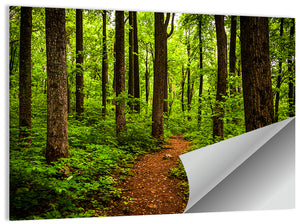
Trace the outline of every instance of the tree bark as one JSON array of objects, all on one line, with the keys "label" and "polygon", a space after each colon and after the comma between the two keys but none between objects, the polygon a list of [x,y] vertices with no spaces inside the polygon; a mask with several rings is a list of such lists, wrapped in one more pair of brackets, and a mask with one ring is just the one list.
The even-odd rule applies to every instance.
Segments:
[{"label": "tree bark", "polygon": [[[112,85],[113,89],[113,93],[116,93],[116,77],[115,73],[116,69],[116,63],[114,63],[114,70],[113,68],[114,72],[113,81]],[[114,48],[113,53],[115,59],[116,57],[116,52],[115,54],[116,50],[116,42],[114,42]],[[116,98],[112,99],[112,105],[116,105],[116,99],[114,99]]]},{"label": "tree bark", "polygon": [[80,9],[76,9],[76,112],[77,118],[81,116],[84,110],[83,106],[84,104],[84,96],[83,92],[84,88],[83,65],[83,35],[82,14],[82,10]]},{"label": "tree bark", "polygon": [[133,54],[134,62],[134,98],[137,99],[134,106],[135,111],[138,113],[140,112],[140,101],[139,103],[140,95],[140,90],[139,71],[139,60],[138,41],[138,36],[137,31],[138,33],[137,22],[137,12],[133,12],[133,25],[134,49],[134,56]]},{"label": "tree bark", "polygon": [[47,62],[47,76],[48,80],[47,85],[47,135],[46,158],[47,162],[50,163],[55,161],[60,158],[66,158],[69,156],[68,149],[68,129],[67,96],[66,48],[66,44],[65,40],[66,36],[65,23],[65,9],[46,8],[46,40]]},{"label": "tree bark", "polygon": [[145,67],[145,82],[146,98],[147,105],[148,107],[149,95],[149,79],[148,64],[148,49],[146,46],[146,52]]},{"label": "tree bark", "polygon": [[102,50],[102,116],[104,120],[106,117],[106,110],[107,96],[107,92],[108,74],[108,59],[107,54],[106,31],[106,11],[105,9],[102,13],[103,22],[102,39],[102,45],[103,43]]},{"label": "tree bark", "polygon": [[[187,56],[188,60],[187,65],[187,109],[189,113],[191,109],[192,94],[191,81],[191,74],[190,70],[191,62],[190,49],[191,51],[190,43],[190,39],[189,41],[190,36],[190,32],[191,31],[187,30],[187,38],[186,42],[187,46]],[[189,116],[188,114],[188,120],[192,119],[191,118],[190,114]]]},{"label": "tree bark", "polygon": [[198,128],[200,128],[201,124],[201,120],[202,108],[201,110],[202,105],[202,101],[203,85],[203,76],[202,72],[203,66],[203,49],[202,32],[202,14],[198,22],[199,41],[199,51],[200,57],[199,61],[200,67],[200,73],[199,90],[198,107]]},{"label": "tree bark", "polygon": [[246,132],[274,123],[274,117],[273,98],[271,76],[269,49],[269,33],[268,18],[262,17],[240,17],[241,29],[241,46],[242,68],[242,78],[244,102],[245,118]]},{"label": "tree bark", "polygon": [[116,105],[116,130],[117,136],[120,136],[121,131],[125,129],[126,122],[125,115],[125,101],[117,98],[125,91],[125,60],[124,37],[124,11],[116,11],[116,15],[115,36],[116,40],[115,49],[115,75],[114,73],[116,84],[116,98],[117,96]]},{"label": "tree bark", "polygon": [[[128,84],[128,94],[131,99],[134,97],[134,59],[133,55],[134,49],[134,40],[133,21],[133,12],[129,12],[129,65]],[[133,112],[134,108],[132,101],[129,101],[128,105]]]},{"label": "tree bark", "polygon": [[164,85],[164,101],[163,112],[168,116],[169,109],[168,92],[168,58],[167,51],[168,53],[167,46],[167,39],[172,35],[174,28],[174,21],[175,13],[172,14],[171,29],[169,33],[167,33],[167,28],[169,23],[170,17],[170,13],[167,13],[167,15],[166,19],[164,23],[165,34],[166,36],[164,39],[165,43],[164,44],[165,49],[164,50],[166,53],[164,58],[165,68]]},{"label": "tree bark", "polygon": [[[31,135],[30,131],[31,127],[31,45],[32,23],[32,7],[21,7],[21,14],[20,37],[20,41],[19,64],[19,138],[20,142],[26,143],[30,143],[31,141],[30,137]],[[22,146],[26,147],[28,145],[24,144]]]},{"label": "tree bark", "polygon": [[215,112],[213,118],[213,138],[218,137],[222,139],[224,139],[223,127],[223,120],[225,112],[224,107],[227,85],[227,42],[225,30],[224,25],[224,16],[222,15],[217,15],[215,16],[216,26],[217,40],[218,62],[218,67],[217,86],[216,103]]},{"label": "tree bark", "polygon": [[231,75],[235,75],[236,67],[236,34],[237,18],[236,16],[232,16],[231,19],[231,26],[230,47],[230,52],[229,67],[229,71]]},{"label": "tree bark", "polygon": [[166,51],[165,53],[166,45],[165,47],[166,41],[165,42],[166,36],[164,18],[164,13],[154,13],[155,17],[155,50],[154,73],[154,79],[153,96],[152,125],[152,136],[157,139],[162,140],[164,135],[163,122],[164,88],[165,87],[164,82],[164,77],[166,73],[165,61],[164,60],[166,56]]}]

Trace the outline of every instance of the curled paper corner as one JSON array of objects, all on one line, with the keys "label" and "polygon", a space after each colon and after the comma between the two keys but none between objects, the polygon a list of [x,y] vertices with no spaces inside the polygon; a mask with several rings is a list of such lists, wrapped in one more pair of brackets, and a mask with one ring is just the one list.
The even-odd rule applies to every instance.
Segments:
[{"label": "curled paper corner", "polygon": [[269,210],[272,209],[289,209],[295,207],[295,117],[293,117],[241,135],[223,141],[188,153],[182,154],[180,158],[183,164],[188,178],[189,186],[189,199],[184,213],[212,212],[225,211]]}]

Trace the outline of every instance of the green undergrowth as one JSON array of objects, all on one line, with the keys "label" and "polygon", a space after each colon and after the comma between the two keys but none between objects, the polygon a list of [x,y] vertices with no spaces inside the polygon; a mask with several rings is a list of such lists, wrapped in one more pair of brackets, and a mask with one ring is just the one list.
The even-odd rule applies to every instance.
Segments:
[{"label": "green undergrowth", "polygon": [[18,137],[18,128],[10,128],[10,220],[40,219],[82,217],[97,216],[97,211],[105,215],[111,201],[117,200],[121,197],[122,189],[116,187],[118,182],[122,180],[126,175],[130,175],[129,171],[137,156],[145,153],[156,147],[156,143],[150,136],[151,131],[138,123],[138,119],[128,119],[127,128],[121,135],[119,139],[115,136],[115,126],[112,118],[105,121],[92,122],[89,118],[81,121],[77,121],[72,118],[69,122],[69,158],[61,159],[49,166],[45,161],[46,128],[41,126],[37,129],[32,129],[31,143],[26,147],[21,147],[17,141]]},{"label": "green undergrowth", "polygon": [[189,186],[186,173],[182,163],[181,161],[178,161],[177,165],[169,170],[168,173],[168,177],[171,178],[178,178],[180,181],[177,187],[184,193],[184,197],[187,201],[189,194]]}]

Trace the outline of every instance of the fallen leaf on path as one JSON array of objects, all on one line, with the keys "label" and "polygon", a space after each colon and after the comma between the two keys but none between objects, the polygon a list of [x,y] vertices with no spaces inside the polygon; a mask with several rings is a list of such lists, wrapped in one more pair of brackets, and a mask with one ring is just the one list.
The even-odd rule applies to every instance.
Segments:
[{"label": "fallen leaf on path", "polygon": [[152,209],[157,208],[157,205],[151,204],[147,206]]}]

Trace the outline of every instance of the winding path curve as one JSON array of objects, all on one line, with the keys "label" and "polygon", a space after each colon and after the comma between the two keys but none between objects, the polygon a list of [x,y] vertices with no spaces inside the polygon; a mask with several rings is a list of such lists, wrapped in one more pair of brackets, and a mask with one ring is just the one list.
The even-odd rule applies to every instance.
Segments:
[{"label": "winding path curve", "polygon": [[133,175],[128,177],[125,181],[123,181],[119,187],[124,189],[121,200],[117,201],[108,216],[140,215],[161,214],[169,214],[182,213],[186,206],[187,200],[184,196],[183,189],[178,186],[180,181],[176,178],[168,178],[168,171],[173,167],[177,166],[180,154],[189,147],[189,141],[184,140],[182,136],[174,136],[169,139],[169,144],[164,145],[163,149],[159,152],[149,153],[140,157],[132,169]]}]

